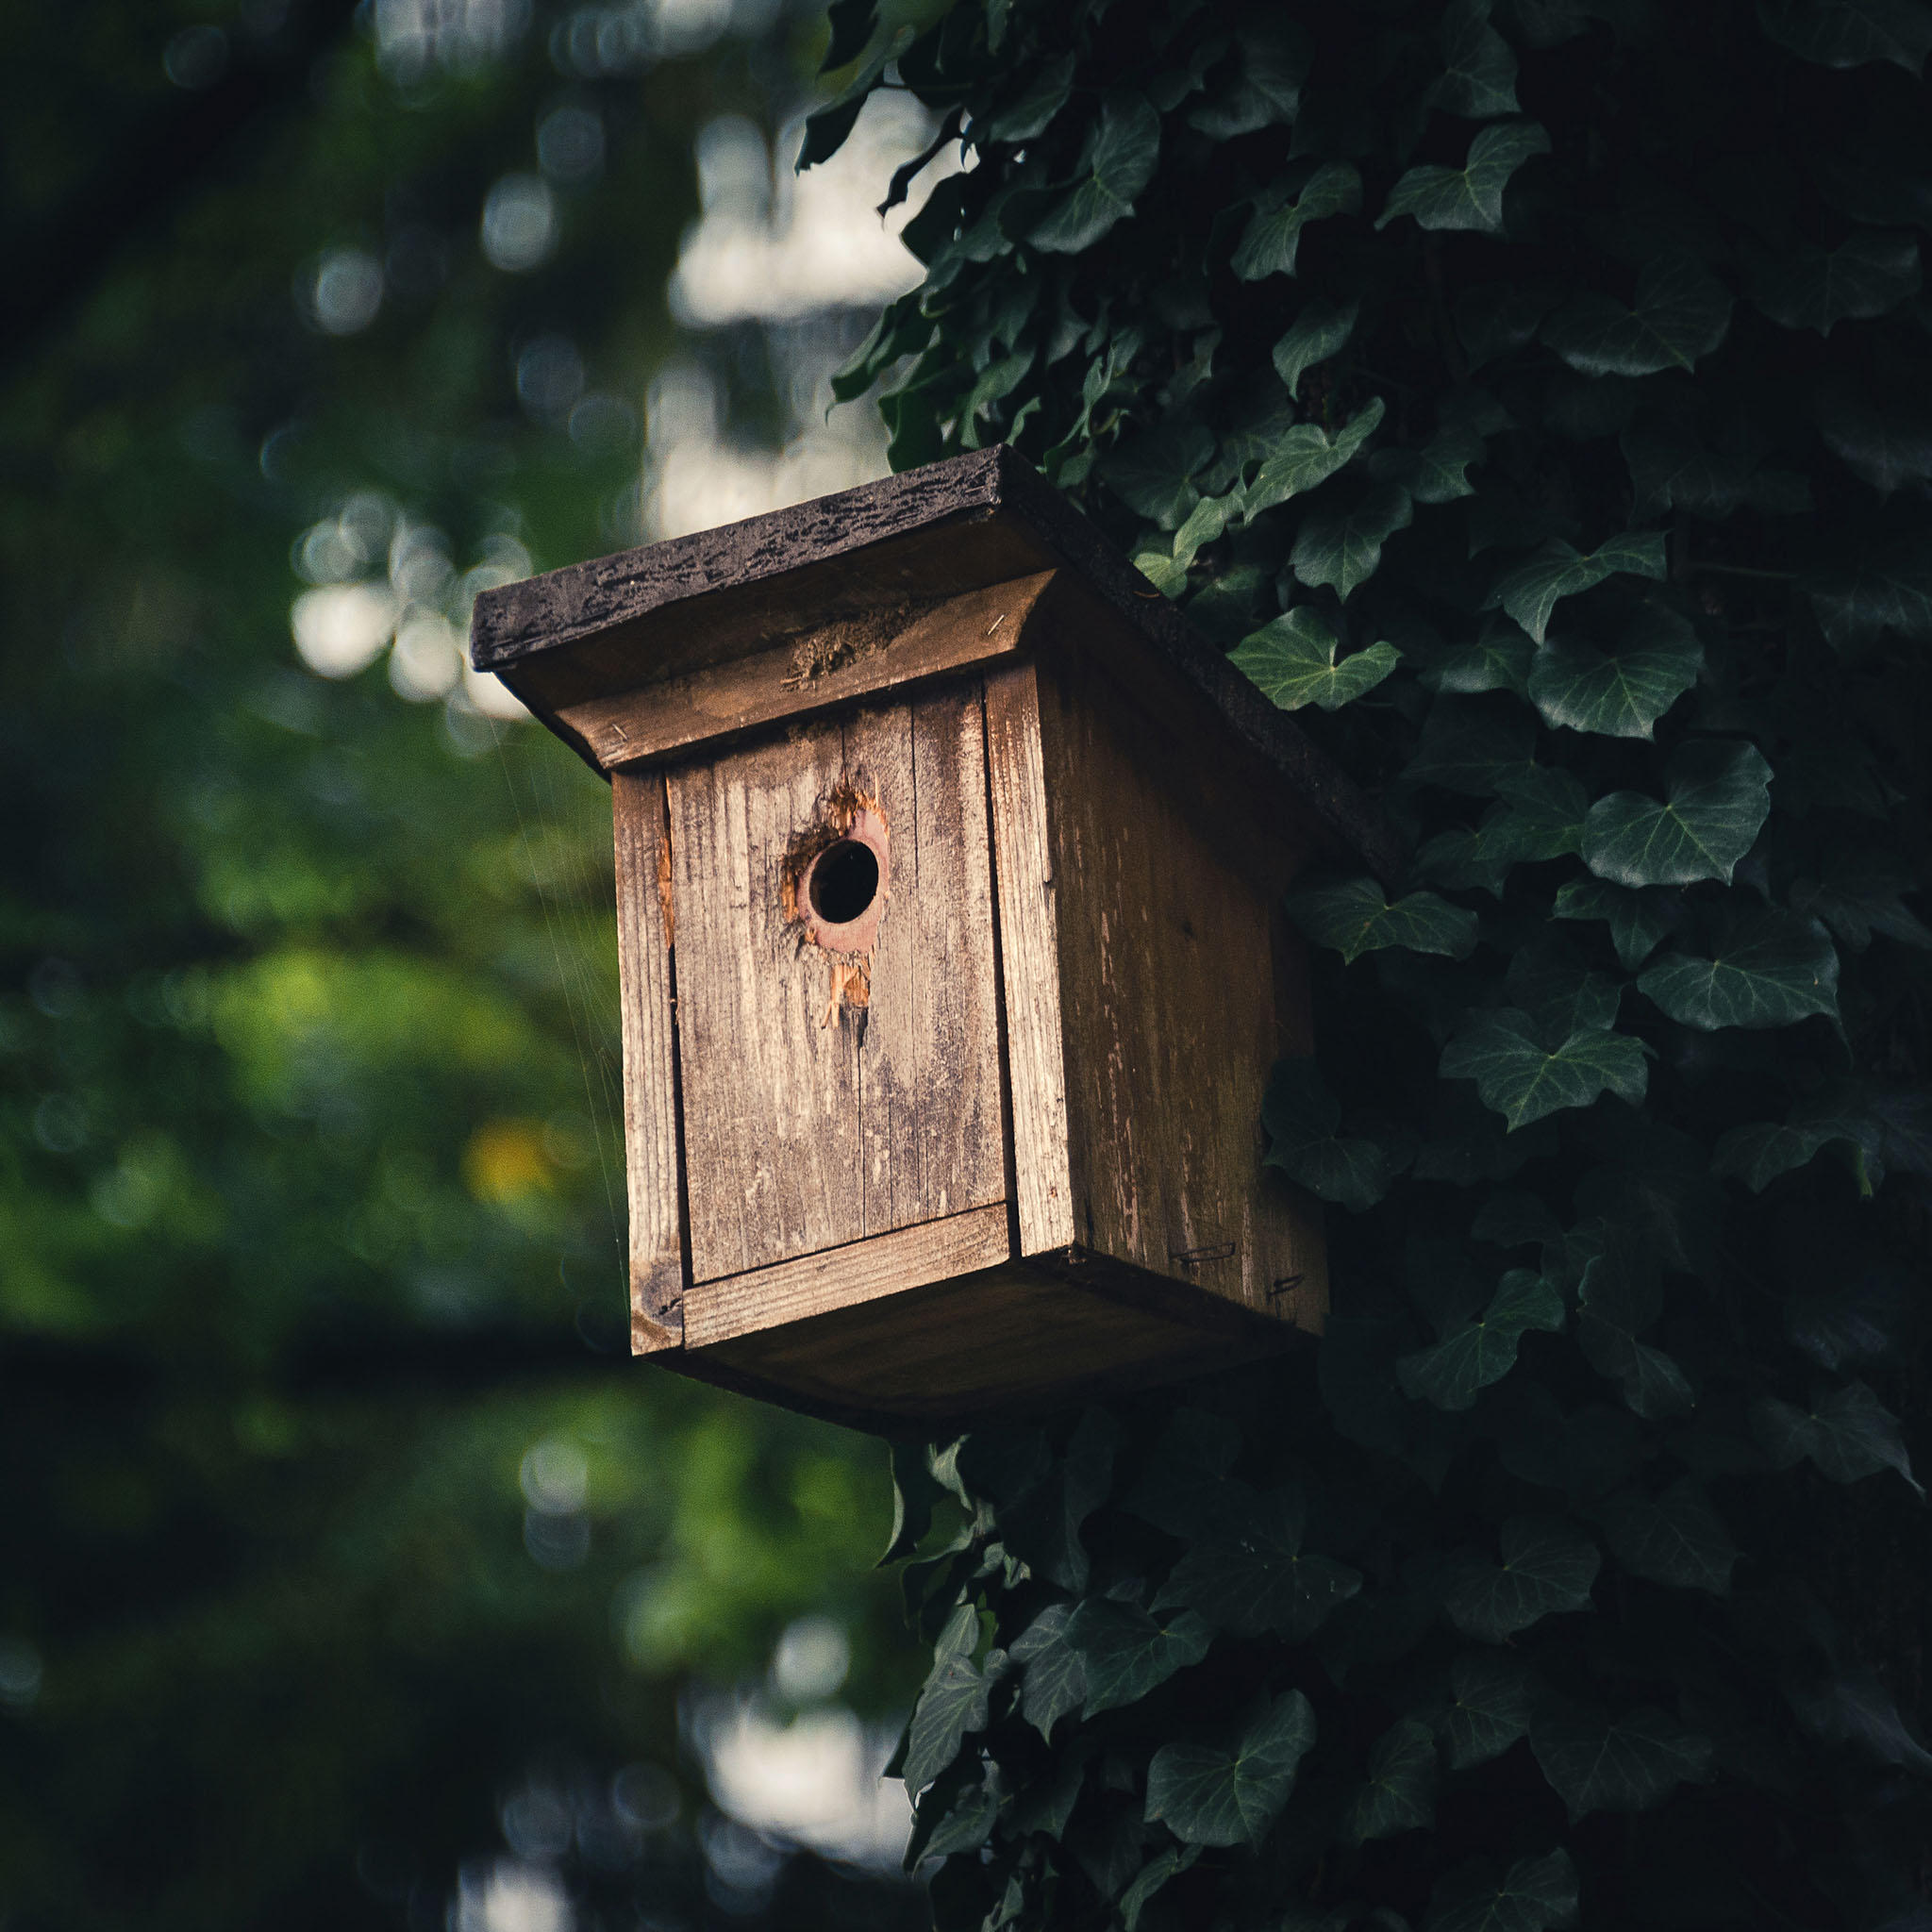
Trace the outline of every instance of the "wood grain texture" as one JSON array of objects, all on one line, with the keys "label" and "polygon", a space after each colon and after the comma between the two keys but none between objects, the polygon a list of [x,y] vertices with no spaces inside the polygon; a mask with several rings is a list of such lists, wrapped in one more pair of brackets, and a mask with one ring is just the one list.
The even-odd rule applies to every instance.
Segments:
[{"label": "wood grain texture", "polygon": [[735,658],[832,621],[941,600],[1011,578],[1064,567],[1113,615],[1129,644],[1179,691],[1209,708],[1270,766],[1288,795],[1315,819],[1329,840],[1391,879],[1403,862],[1399,837],[1361,791],[1024,459],[1004,447],[970,454],[732,525],[594,561],[482,593],[473,611],[472,654],[476,669],[493,672],[587,758],[587,739],[560,716],[561,708]]},{"label": "wood grain texture", "polygon": [[1326,1284],[1320,1215],[1262,1163],[1261,1099],[1272,1062],[1306,1031],[1305,1014],[1282,1009],[1298,983],[1276,958],[1274,900],[1251,875],[1259,831],[1222,791],[1215,772],[1177,758],[1174,737],[1132,706],[1089,657],[1069,651],[1041,661],[1038,682],[1051,863],[1056,878],[1074,1239],[1091,1252],[1208,1290],[1259,1314],[1317,1325]]},{"label": "wood grain texture", "polygon": [[697,1286],[686,1296],[684,1335],[687,1347],[697,1348],[845,1307],[876,1301],[934,1282],[978,1272],[1010,1258],[1008,1219],[1003,1202],[875,1236],[848,1245]]},{"label": "wood grain texture", "polygon": [[668,898],[661,887],[669,870],[666,796],[662,778],[655,775],[620,778],[613,787],[632,1349],[638,1355],[681,1345],[686,1275],[681,1208],[677,1060],[671,933],[667,922]]},{"label": "wood grain texture", "polygon": [[1024,1263],[1009,1263],[729,1338],[704,1348],[661,1357],[670,1366],[849,1424],[883,1429],[1024,1414],[1119,1390],[1180,1379],[1257,1359],[1294,1340],[1286,1324],[1250,1320],[1235,1328],[1198,1325],[1180,1306],[1124,1303],[1081,1289]]},{"label": "wood grain texture", "polygon": [[[797,727],[791,736],[669,772],[691,1277],[708,1282],[1004,1200],[983,742],[976,690],[971,682]],[[834,963],[786,917],[780,883],[787,850],[819,820],[821,803],[845,775],[876,797],[890,825],[891,890],[872,963],[870,1003],[822,1024]]]},{"label": "wood grain texture", "polygon": [[985,681],[987,758],[1000,930],[1001,969],[1019,1251],[1024,1257],[1066,1248],[1075,1240],[1074,1199],[1070,1172],[1058,886],[1048,830],[1048,805],[1036,666],[1030,660],[996,670]]},{"label": "wood grain texture", "polygon": [[601,766],[611,771],[708,742],[724,741],[781,719],[801,718],[1010,655],[1024,647],[1028,625],[1054,574],[983,588],[922,609],[891,609],[820,625],[776,646],[656,683],[558,708],[558,720],[578,734]]}]

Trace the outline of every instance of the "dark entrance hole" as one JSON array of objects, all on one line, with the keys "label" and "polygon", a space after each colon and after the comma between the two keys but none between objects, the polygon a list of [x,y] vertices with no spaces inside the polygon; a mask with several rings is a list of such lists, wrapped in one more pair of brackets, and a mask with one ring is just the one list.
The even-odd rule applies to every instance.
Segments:
[{"label": "dark entrance hole", "polygon": [[877,857],[868,843],[847,839],[835,842],[821,854],[812,869],[808,894],[815,912],[829,924],[844,924],[858,919],[869,909],[880,885]]}]

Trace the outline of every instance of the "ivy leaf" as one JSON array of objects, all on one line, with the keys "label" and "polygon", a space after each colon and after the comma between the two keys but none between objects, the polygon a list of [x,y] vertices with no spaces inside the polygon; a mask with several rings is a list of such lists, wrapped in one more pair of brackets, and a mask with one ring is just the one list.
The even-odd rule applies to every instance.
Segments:
[{"label": "ivy leaf", "polygon": [[1499,122],[1477,132],[1471,144],[1465,167],[1459,170],[1437,164],[1423,164],[1409,169],[1395,183],[1376,225],[1377,231],[1403,215],[1412,215],[1424,230],[1467,230],[1501,233],[1503,194],[1511,176],[1530,158],[1551,152],[1547,131],[1532,121]]},{"label": "ivy leaf", "polygon": [[1661,1290],[1650,1262],[1633,1257],[1623,1248],[1615,1246],[1587,1261],[1578,1284],[1577,1342],[1588,1362],[1602,1375],[1621,1382],[1625,1403],[1637,1414],[1649,1420],[1684,1412],[1693,1406],[1694,1396],[1681,1368],[1669,1356],[1638,1341],[1637,1337],[1656,1321],[1661,1309]]},{"label": "ivy leaf", "polygon": [[1863,1278],[1816,1294],[1792,1294],[1786,1303],[1784,1327],[1785,1337],[1822,1367],[1834,1372],[1876,1363],[1895,1365],[1903,1358],[1897,1340],[1913,1317],[1914,1290],[1902,1275],[1880,1270]]},{"label": "ivy leaf", "polygon": [[1312,1058],[1287,1058],[1276,1063],[1263,1102],[1262,1120],[1270,1141],[1264,1164],[1278,1167],[1293,1181],[1321,1198],[1359,1213],[1375,1204],[1387,1191],[1393,1171],[1387,1152],[1374,1141],[1339,1138],[1341,1107],[1327,1089]]},{"label": "ivy leaf", "polygon": [[1436,1745],[1430,1726],[1415,1718],[1404,1718],[1379,1738],[1371,1751],[1366,1782],[1356,1790],[1342,1815],[1340,1833],[1342,1843],[1353,1848],[1370,1840],[1397,1836],[1408,1830],[1425,1828],[1433,1823],[1437,1775]]},{"label": "ivy leaf", "polygon": [[1845,1485],[1890,1468],[1895,1470],[1923,1498],[1924,1491],[1911,1474],[1910,1462],[1895,1418],[1861,1380],[1834,1391],[1814,1390],[1808,1409],[1800,1409],[1774,1398],[1763,1397],[1753,1403],[1750,1417],[1753,1431],[1774,1469],[1787,1469],[1808,1457],[1828,1480]]},{"label": "ivy leaf", "polygon": [[1539,1707],[1530,1727],[1530,1747],[1551,1786],[1564,1799],[1572,1824],[1593,1811],[1641,1812],[1662,1802],[1681,1783],[1700,1783],[1709,1774],[1710,1740],[1691,1732],[1659,1707],[1646,1707],[1612,1718],[1563,1701],[1545,1699]]},{"label": "ivy leaf", "polygon": [[1549,725],[1601,735],[1651,740],[1656,722],[1694,683],[1703,663],[1703,648],[1690,625],[1674,613],[1652,606],[1626,631],[1614,654],[1608,656],[1576,640],[1550,639],[1541,646],[1528,676],[1528,695]]},{"label": "ivy leaf", "polygon": [[1838,1022],[1839,956],[1822,924],[1770,907],[1729,921],[1712,958],[1675,950],[1661,957],[1637,980],[1638,988],[1673,1020],[1707,1032],[1727,1027],[1768,1028],[1793,1024],[1815,1013]]},{"label": "ivy leaf", "polygon": [[1621,1002],[1622,987],[1610,976],[1587,969],[1567,944],[1547,936],[1520,949],[1512,958],[1504,986],[1514,1007],[1527,1015],[1542,1040],[1553,1044],[1578,1031],[1605,1031],[1614,1025]]},{"label": "ivy leaf", "polygon": [[1545,860],[1579,852],[1589,800],[1580,781],[1568,771],[1534,767],[1496,782],[1506,801],[1487,813],[1476,829],[1454,828],[1432,838],[1416,855],[1416,874],[1428,882],[1453,890],[1477,887],[1501,898],[1507,872],[1518,862]]},{"label": "ivy leaf", "polygon": [[822,75],[833,72],[856,59],[869,42],[877,18],[875,0],[834,0],[826,14],[830,34],[826,51],[818,71]]},{"label": "ivy leaf", "polygon": [[1058,1602],[1041,1612],[1012,1645],[1008,1654],[1013,1663],[1023,1667],[1021,1711],[1047,1742],[1058,1719],[1080,1707],[1087,1693],[1085,1668],[1080,1655],[1067,1641],[1067,1626],[1073,1614],[1073,1605]]},{"label": "ivy leaf", "polygon": [[986,140],[1019,144],[1038,138],[1051,124],[1070,98],[1075,68],[1074,56],[1068,54],[1022,69],[1020,91],[990,117],[985,131]]},{"label": "ivy leaf", "polygon": [[1911,870],[1893,855],[1860,847],[1840,848],[1826,854],[1819,879],[1803,878],[1793,881],[1789,901],[1797,911],[1821,918],[1855,953],[1866,950],[1876,933],[1918,949],[1932,950],[1932,931],[1902,904],[1902,893],[1918,890],[1919,883]]},{"label": "ivy leaf", "polygon": [[1324,1557],[1301,1553],[1307,1505],[1298,1485],[1257,1495],[1210,1524],[1176,1565],[1153,1603],[1156,1610],[1177,1606],[1197,1612],[1214,1625],[1249,1639],[1272,1631],[1294,1642],[1306,1641],[1340,1603],[1357,1594],[1362,1579],[1357,1571]]},{"label": "ivy leaf", "polygon": [[975,1667],[972,1657],[981,1633],[977,1610],[972,1604],[961,1604],[954,1612],[936,1645],[936,1664],[918,1698],[908,1730],[903,1774],[908,1791],[922,1790],[958,1757],[965,1732],[984,1730],[990,1720],[990,1698],[992,1677]]},{"label": "ivy leaf", "polygon": [[884,70],[911,45],[917,34],[911,24],[901,25],[876,47],[841,94],[808,116],[795,169],[799,173],[826,160],[843,145]]},{"label": "ivy leaf", "polygon": [[1829,68],[1845,69],[1882,59],[1919,76],[1932,46],[1932,14],[1914,0],[1758,0],[1758,20],[1769,37],[1807,61]]},{"label": "ivy leaf", "polygon": [[1893,1698],[1871,1668],[1860,1666],[1841,1672],[1818,1690],[1803,1690],[1793,1687],[1787,1695],[1805,1728],[1828,1742],[1856,1744],[1880,1763],[1904,1767],[1923,1775],[1932,1772],[1932,1757],[1907,1729]]},{"label": "ivy leaf", "polygon": [[1438,702],[1425,722],[1414,756],[1400,776],[1404,785],[1431,785],[1466,795],[1481,797],[1495,794],[1503,784],[1535,771],[1536,724],[1514,708],[1507,718],[1463,704]]},{"label": "ivy leaf", "polygon": [[1498,579],[1483,608],[1503,608],[1539,645],[1543,642],[1550,616],[1558,601],[1591,589],[1620,572],[1662,580],[1666,570],[1664,539],[1655,533],[1630,533],[1606,540],[1594,552],[1584,554],[1561,540],[1550,539],[1535,555],[1514,566]]},{"label": "ivy leaf", "polygon": [[1681,746],[1666,767],[1666,798],[1661,803],[1636,792],[1616,792],[1595,802],[1586,821],[1583,849],[1585,863],[1597,876],[1626,887],[1688,884],[1711,877],[1729,884],[1736,865],[1751,848],[1769,813],[1771,768],[1754,745],[1738,741],[1692,740]]},{"label": "ivy leaf", "polygon": [[1233,83],[1187,117],[1189,125],[1217,142],[1232,140],[1267,126],[1293,122],[1299,110],[1301,90],[1310,59],[1310,45],[1306,29],[1297,22],[1262,16],[1245,21],[1235,33],[1240,51],[1239,72]]},{"label": "ivy leaf", "polygon": [[1108,1495],[1112,1481],[1114,1454],[1120,1441],[1120,1425],[1105,1408],[1090,1406],[1083,1413],[1065,1452],[1043,1482],[1037,1483],[1006,1512],[1002,1524],[1006,1545],[1037,1574],[1074,1593],[1086,1590],[1090,1561],[1080,1540],[1081,1524]]},{"label": "ivy leaf", "polygon": [[1191,478],[1212,459],[1216,448],[1213,434],[1191,411],[1183,410],[1124,442],[1101,467],[1100,474],[1110,489],[1140,515],[1164,529],[1174,529],[1200,500]]},{"label": "ivy leaf", "polygon": [[1420,450],[1398,448],[1381,449],[1371,458],[1370,474],[1375,480],[1402,485],[1417,502],[1433,506],[1474,495],[1465,473],[1470,464],[1483,460],[1487,447],[1481,436],[1464,425],[1441,425],[1432,440]]},{"label": "ivy leaf", "polygon": [[1563,360],[1586,376],[1643,376],[1670,369],[1689,370],[1723,342],[1733,303],[1727,291],[1692,255],[1675,251],[1651,260],[1639,275],[1634,309],[1600,293],[1584,294],[1553,316],[1543,326],[1542,340]]},{"label": "ivy leaf", "polygon": [[1607,922],[1619,961],[1628,971],[1638,968],[1674,926],[1675,919],[1674,894],[1663,889],[1635,890],[1592,878],[1568,882],[1557,890],[1551,915],[1557,920]]},{"label": "ivy leaf", "polygon": [[1423,1932],[1548,1932],[1575,1924],[1578,1910],[1578,1885],[1570,1855],[1559,1848],[1539,1858],[1519,1860],[1498,1883],[1490,1875],[1495,1868],[1476,1863],[1438,1886]]},{"label": "ivy leaf", "polygon": [[1479,632],[1469,641],[1417,649],[1405,636],[1402,646],[1404,656],[1420,660],[1419,681],[1426,690],[1454,694],[1475,694],[1499,689],[1524,697],[1538,647],[1512,620],[1497,617],[1487,619]]},{"label": "ivy leaf", "polygon": [[1302,376],[1309,369],[1332,358],[1345,345],[1353,331],[1360,308],[1357,299],[1339,305],[1316,297],[1304,305],[1291,327],[1275,344],[1273,353],[1273,364],[1291,397],[1296,396]]},{"label": "ivy leaf", "polygon": [[1452,1624],[1463,1633],[1485,1642],[1499,1643],[1550,1614],[1591,1608],[1591,1590],[1602,1562],[1594,1542],[1562,1519],[1513,1517],[1504,1524],[1501,1536],[1503,1560],[1500,1566],[1478,1559],[1467,1560],[1447,1592],[1443,1606]]},{"label": "ivy leaf", "polygon": [[1872,555],[1845,568],[1823,574],[1807,584],[1807,594],[1824,635],[1840,652],[1869,642],[1889,629],[1913,641],[1932,638],[1932,553],[1894,552]]},{"label": "ivy leaf", "polygon": [[1754,275],[1754,299],[1762,311],[1788,329],[1808,328],[1827,337],[1836,322],[1848,319],[1870,319],[1883,315],[1918,291],[1921,285],[1920,246],[1909,235],[1857,230],[1837,250],[1784,247],[1760,258]]},{"label": "ivy leaf", "polygon": [[1637,1489],[1624,1490],[1604,1503],[1601,1520],[1612,1552],[1635,1574],[1673,1587],[1701,1590],[1718,1595],[1727,1594],[1738,1553],[1724,1525],[1699,1483],[1685,1476],[1654,1500]]},{"label": "ivy leaf", "polygon": [[1313,423],[1299,424],[1289,429],[1265,458],[1255,478],[1241,494],[1242,510],[1248,519],[1313,488],[1345,465],[1382,421],[1386,406],[1378,396],[1370,400],[1342,428],[1332,435]]},{"label": "ivy leaf", "polygon": [[1472,1078],[1484,1104],[1504,1115],[1511,1131],[1560,1109],[1591,1106],[1606,1091],[1634,1104],[1641,1102],[1647,1088],[1646,1046],[1635,1039],[1606,1030],[1577,1031],[1553,1050],[1546,1050],[1529,1015],[1506,1008],[1474,1012],[1461,1024],[1441,1058],[1440,1072],[1444,1078]]},{"label": "ivy leaf", "polygon": [[1552,1333],[1563,1327],[1564,1312],[1560,1296],[1535,1271],[1517,1269],[1506,1274],[1492,1300],[1479,1317],[1458,1324],[1434,1346],[1401,1357],[1396,1366],[1401,1386],[1412,1399],[1424,1399],[1448,1411],[1471,1408],[1480,1390],[1503,1378],[1515,1364],[1521,1337],[1531,1328]]},{"label": "ivy leaf", "polygon": [[979,1784],[958,1796],[919,1847],[918,1860],[975,1851],[989,1838],[998,1815],[1002,1796],[997,1769],[992,1767]]},{"label": "ivy leaf", "polygon": [[[1199,1857],[1199,1846],[1191,1846],[1183,1850],[1171,1847],[1147,1863],[1122,1894],[1119,1907],[1124,1932],[1137,1932],[1141,1915],[1151,1899],[1171,1878],[1192,1866]],[[1014,1885],[1021,1883],[1016,1875]]]},{"label": "ivy leaf", "polygon": [[1672,417],[1624,428],[1619,441],[1633,485],[1632,517],[1642,522],[1676,508],[1713,521],[1726,519],[1746,503],[1764,515],[1794,515],[1811,508],[1809,486],[1803,475],[1795,471],[1754,470],[1742,455],[1707,449],[1680,417]]},{"label": "ivy leaf", "polygon": [[1508,44],[1490,24],[1491,0],[1451,0],[1439,33],[1443,67],[1423,96],[1422,105],[1467,119],[1486,120],[1520,112],[1515,89],[1518,62]]},{"label": "ivy leaf", "polygon": [[1313,1709],[1299,1690],[1275,1699],[1262,1697],[1248,1716],[1233,1747],[1174,1742],[1160,1747],[1148,1764],[1145,1820],[1164,1824],[1183,1843],[1211,1846],[1259,1845],[1291,1794],[1299,1763],[1316,1738]]},{"label": "ivy leaf", "polygon": [[1311,608],[1298,605],[1244,640],[1229,658],[1278,708],[1292,711],[1312,703],[1330,712],[1376,687],[1396,669],[1401,658],[1393,645],[1380,641],[1337,663],[1338,639]]},{"label": "ivy leaf", "polygon": [[1100,118],[1081,159],[1082,177],[1029,228],[1025,238],[1032,247],[1045,253],[1080,254],[1093,246],[1121,220],[1133,214],[1135,201],[1153,178],[1158,159],[1160,132],[1158,112],[1142,95],[1117,92],[1104,98]]},{"label": "ivy leaf", "polygon": [[1378,569],[1383,543],[1390,535],[1411,525],[1412,509],[1408,492],[1396,484],[1381,484],[1373,488],[1345,514],[1309,514],[1302,523],[1290,560],[1297,578],[1312,588],[1333,586],[1343,602]]},{"label": "ivy leaf", "polygon": [[[1794,1108],[1785,1124],[1749,1123],[1728,1130],[1720,1139],[1712,1154],[1712,1172],[1720,1176],[1739,1178],[1754,1192],[1759,1192],[1779,1175],[1806,1166],[1826,1147],[1841,1141],[1849,1146],[1861,1170],[1865,1164],[1857,1120],[1832,1110],[1818,1111],[1815,1099],[1808,1097]],[[1860,1175],[1860,1192],[1869,1197],[1874,1186],[1868,1173]]]},{"label": "ivy leaf", "polygon": [[1197,1663],[1207,1655],[1212,1629],[1200,1616],[1188,1611],[1158,1621],[1138,1607],[1112,1599],[1089,1597],[1077,1605],[1066,1629],[1065,1641],[1082,1657],[1089,1689],[1082,1714],[1087,1717],[1138,1701],[1183,1667]]},{"label": "ivy leaf", "polygon": [[1873,486],[1882,499],[1932,475],[1932,427],[1922,414],[1891,397],[1876,408],[1843,388],[1828,387],[1818,405],[1818,426],[1823,440],[1855,475]]},{"label": "ivy leaf", "polygon": [[1379,883],[1366,877],[1291,894],[1285,904],[1291,919],[1319,944],[1340,951],[1349,964],[1365,952],[1390,947],[1462,958],[1474,949],[1478,934],[1477,915],[1427,891],[1417,891],[1389,904]]},{"label": "ivy leaf", "polygon": [[1295,193],[1292,175],[1272,185],[1254,199],[1254,211],[1234,252],[1232,265],[1235,275],[1243,281],[1256,281],[1274,274],[1294,275],[1301,229],[1309,222],[1359,211],[1362,187],[1358,172],[1350,162],[1331,161],[1319,166]]},{"label": "ivy leaf", "polygon": [[1500,1652],[1488,1650],[1465,1653],[1451,1667],[1452,1702],[1440,1725],[1447,1761],[1453,1770],[1466,1769],[1492,1760],[1526,1733],[1531,1716],[1532,1688],[1527,1669],[1520,1659]]}]

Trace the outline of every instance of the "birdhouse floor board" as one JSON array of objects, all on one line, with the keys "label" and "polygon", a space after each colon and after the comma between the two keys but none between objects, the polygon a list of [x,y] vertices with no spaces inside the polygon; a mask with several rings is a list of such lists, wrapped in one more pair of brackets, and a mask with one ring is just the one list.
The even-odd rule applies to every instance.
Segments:
[{"label": "birdhouse floor board", "polygon": [[756,1390],[802,1409],[875,1427],[1024,1410],[1100,1392],[1204,1374],[1292,1343],[1295,1332],[1282,1324],[1253,1323],[1202,1329],[1186,1319],[1077,1286],[1045,1269],[1010,1263],[765,1328],[664,1360],[689,1373]]},{"label": "birdhouse floor board", "polygon": [[[983,725],[976,678],[911,698],[809,722],[786,736],[668,771],[679,1042],[691,1280],[708,1283],[1005,1199]],[[874,800],[890,839],[890,895],[869,960],[847,960],[805,942],[805,924],[782,888],[786,857],[819,824],[841,784]],[[863,962],[864,1005],[850,975]]]},{"label": "birdhouse floor board", "polygon": [[602,767],[611,769],[736,736],[780,720],[791,720],[854,701],[899,691],[940,675],[996,660],[1024,648],[1030,621],[1055,574],[1044,573],[980,589],[925,608],[834,620],[757,653],[558,709],[558,719],[579,736]]},{"label": "birdhouse floor board", "polygon": [[1011,1252],[1008,1220],[1004,1202],[692,1288],[684,1301],[684,1342],[694,1349],[846,1307],[876,1300],[937,1281],[979,1271],[1006,1260]]}]

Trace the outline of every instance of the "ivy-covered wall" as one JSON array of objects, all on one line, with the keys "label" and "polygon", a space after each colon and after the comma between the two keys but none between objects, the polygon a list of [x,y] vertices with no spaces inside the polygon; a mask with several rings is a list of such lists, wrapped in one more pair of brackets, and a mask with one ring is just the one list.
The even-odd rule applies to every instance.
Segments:
[{"label": "ivy-covered wall", "polygon": [[1383,801],[1412,854],[1400,891],[1342,874],[1298,891],[1290,909],[1318,949],[1316,1059],[1278,1069],[1266,1113],[1274,1163],[1328,1202],[1336,1310],[1321,1347],[1219,1384],[897,1453],[906,1599],[937,1650],[903,1753],[941,1926],[1187,1928],[1918,1927],[1932,1924],[1932,1759],[1918,1739],[1928,1527],[1900,1417],[1918,1413],[1927,1296],[1927,752],[1932,745],[1932,308],[1921,265],[1932,208],[1932,10],[1913,0],[1472,0],[1238,7],[1184,0],[965,0],[923,32],[838,0],[829,61],[853,86],[813,123],[807,161],[834,151],[870,88],[911,87],[969,155],[907,231],[928,271],[842,379],[849,394],[877,384],[900,467],[1006,438],[1110,527],[1150,577]]}]

